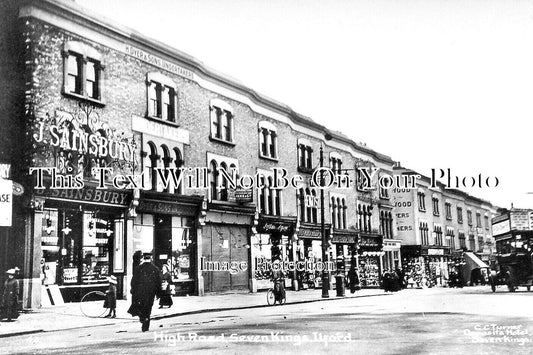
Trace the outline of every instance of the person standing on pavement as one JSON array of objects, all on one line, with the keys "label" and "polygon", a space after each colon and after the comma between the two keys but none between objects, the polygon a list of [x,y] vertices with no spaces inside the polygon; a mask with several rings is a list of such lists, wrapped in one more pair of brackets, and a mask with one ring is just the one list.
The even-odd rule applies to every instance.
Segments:
[{"label": "person standing on pavement", "polygon": [[113,275],[111,275],[108,279],[109,283],[109,287],[107,291],[106,292],[106,298],[104,304],[104,308],[108,308],[109,309],[109,313],[104,317],[109,318],[116,318],[116,309],[117,287],[117,278]]},{"label": "person standing on pavement", "polygon": [[173,303],[171,292],[171,286],[172,278],[168,264],[163,264],[162,268],[161,277],[161,293],[159,301],[159,308],[163,308],[165,306],[172,307]]},{"label": "person standing on pavement", "polygon": [[154,297],[161,295],[161,280],[160,271],[152,262],[151,253],[143,253],[143,258],[142,263],[138,268],[132,279],[131,283],[132,303],[128,312],[133,316],[139,316],[139,319],[142,324],[142,331],[145,332],[149,330],[151,312],[154,301]]},{"label": "person standing on pavement", "polygon": [[5,310],[7,321],[12,321],[13,318],[18,318],[18,303],[19,285],[18,280],[14,278],[16,273],[15,269],[10,269],[5,272],[8,276],[8,279],[5,281],[4,286],[2,301],[2,305]]}]

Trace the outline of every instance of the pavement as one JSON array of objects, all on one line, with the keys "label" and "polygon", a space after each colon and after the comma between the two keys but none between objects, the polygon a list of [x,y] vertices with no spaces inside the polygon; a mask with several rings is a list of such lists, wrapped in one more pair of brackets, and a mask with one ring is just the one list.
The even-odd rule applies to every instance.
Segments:
[{"label": "pavement", "polygon": [[[117,300],[117,306],[116,310],[117,318],[111,319],[99,316],[93,317],[86,316],[82,311],[80,303],[66,303],[60,306],[45,307],[26,311],[20,314],[17,320],[10,322],[5,321],[0,322],[0,338],[28,334],[113,325],[124,323],[138,322],[138,318],[126,313],[130,305],[130,300]],[[231,293],[209,294],[202,296],[189,296],[173,297],[173,307],[160,309],[156,299],[152,312],[152,319],[162,319],[192,314],[230,310],[249,309],[267,307],[281,307],[279,306],[268,306],[266,298],[266,292],[256,293]],[[287,290],[287,304],[299,304],[315,302],[325,302],[349,298],[356,298],[387,295],[382,289],[365,289],[359,290],[352,294],[347,290],[345,297],[336,297],[335,290],[330,290],[328,298],[322,298],[320,288],[311,290],[293,291]],[[97,315],[103,311],[103,302],[97,301],[83,304],[85,314]]]}]

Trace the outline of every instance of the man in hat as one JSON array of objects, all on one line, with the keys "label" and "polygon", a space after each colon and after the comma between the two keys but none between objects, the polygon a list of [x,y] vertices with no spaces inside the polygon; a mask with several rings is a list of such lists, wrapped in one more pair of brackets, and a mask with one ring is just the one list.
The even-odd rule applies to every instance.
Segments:
[{"label": "man in hat", "polygon": [[15,275],[16,273],[15,269],[10,269],[5,272],[8,276],[8,279],[5,281],[2,302],[4,308],[5,308],[7,320],[10,321],[14,318],[18,318],[18,301],[19,287],[18,280],[15,279]]},{"label": "man in hat", "polygon": [[149,331],[150,317],[155,295],[159,297],[161,290],[161,282],[160,271],[152,262],[151,253],[143,253],[143,258],[142,263],[138,268],[131,281],[132,304],[127,312],[134,316],[139,316],[139,319],[142,324],[142,332]]}]

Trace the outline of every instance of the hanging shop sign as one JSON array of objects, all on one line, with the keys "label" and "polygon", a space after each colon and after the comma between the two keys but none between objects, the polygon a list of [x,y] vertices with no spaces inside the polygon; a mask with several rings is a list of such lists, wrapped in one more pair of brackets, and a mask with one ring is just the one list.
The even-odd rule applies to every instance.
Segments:
[{"label": "hanging shop sign", "polygon": [[145,200],[141,199],[136,209],[138,213],[166,214],[174,215],[189,216],[195,216],[198,210],[198,206],[194,205],[188,205],[180,203],[176,203],[163,201],[155,201]]},{"label": "hanging shop sign", "polygon": [[332,243],[337,244],[355,244],[357,241],[357,236],[355,235],[333,235],[332,239]]},{"label": "hanging shop sign", "polygon": [[428,255],[444,255],[444,249],[437,249],[431,248],[427,250]]}]

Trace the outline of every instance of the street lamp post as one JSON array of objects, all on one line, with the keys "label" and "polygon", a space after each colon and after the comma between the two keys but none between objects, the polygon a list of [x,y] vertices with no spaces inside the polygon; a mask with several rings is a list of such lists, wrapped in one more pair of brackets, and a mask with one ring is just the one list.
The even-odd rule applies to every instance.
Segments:
[{"label": "street lamp post", "polygon": [[[322,276],[322,298],[329,298],[329,278],[328,271],[326,270],[327,260],[328,262],[327,247],[328,243],[325,231],[325,226],[324,221],[325,217],[324,208],[324,182],[323,171],[321,168],[320,179],[320,183],[322,188],[320,190],[321,218],[321,228],[322,250],[322,262],[324,263],[323,267]],[[324,167],[323,166],[323,148],[321,145],[320,150],[320,168]]]}]

